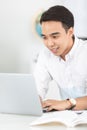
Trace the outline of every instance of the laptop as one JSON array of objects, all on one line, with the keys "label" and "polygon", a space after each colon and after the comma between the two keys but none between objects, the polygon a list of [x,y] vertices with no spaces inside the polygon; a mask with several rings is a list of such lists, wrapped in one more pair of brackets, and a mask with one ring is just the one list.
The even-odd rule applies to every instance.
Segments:
[{"label": "laptop", "polygon": [[0,113],[5,113],[20,114],[24,114],[37,116],[41,116],[43,112],[39,97],[37,91],[35,82],[34,78],[32,74],[25,74],[9,73],[0,73]]}]

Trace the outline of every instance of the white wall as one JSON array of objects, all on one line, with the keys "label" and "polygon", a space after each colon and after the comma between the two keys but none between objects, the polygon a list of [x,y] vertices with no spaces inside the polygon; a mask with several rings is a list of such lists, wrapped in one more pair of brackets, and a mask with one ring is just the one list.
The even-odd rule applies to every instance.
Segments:
[{"label": "white wall", "polygon": [[41,40],[33,33],[33,20],[35,16],[35,14],[41,10],[41,9],[45,9],[44,10],[51,6],[58,4],[61,4],[66,6],[74,13],[76,22],[75,27],[76,32],[78,36],[83,37],[87,37],[87,27],[86,29],[87,17],[86,9],[87,7],[87,0],[36,0],[38,1],[32,0],[0,0],[0,72],[10,72],[27,73],[31,73],[34,67],[33,59],[34,61],[36,55],[39,51],[43,44]]},{"label": "white wall", "polygon": [[71,10],[71,11],[74,15],[75,19],[75,33],[78,37],[82,38],[86,38],[87,40],[87,26],[86,28],[87,24],[87,0],[65,0],[63,1],[63,5],[64,5]]},{"label": "white wall", "polygon": [[40,9],[45,9],[56,4],[62,4],[62,1],[60,0],[36,0],[38,1],[32,0],[0,0],[0,72],[8,72],[27,73],[31,73],[33,69],[34,65],[33,60],[41,47],[42,47],[42,43],[43,44],[41,40],[35,36],[32,30],[32,23],[36,12],[40,11]]}]

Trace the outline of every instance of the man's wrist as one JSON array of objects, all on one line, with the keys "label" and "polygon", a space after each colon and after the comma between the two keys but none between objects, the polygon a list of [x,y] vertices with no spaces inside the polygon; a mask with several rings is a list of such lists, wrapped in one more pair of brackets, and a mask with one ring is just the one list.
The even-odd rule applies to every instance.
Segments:
[{"label": "man's wrist", "polygon": [[76,100],[73,98],[69,99],[66,99],[70,105],[68,105],[70,106],[66,109],[71,110],[76,106]]}]

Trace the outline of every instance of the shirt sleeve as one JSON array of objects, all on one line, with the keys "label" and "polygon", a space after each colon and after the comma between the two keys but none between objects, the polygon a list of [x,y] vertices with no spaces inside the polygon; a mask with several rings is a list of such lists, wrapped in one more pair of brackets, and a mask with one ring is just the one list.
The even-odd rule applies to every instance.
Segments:
[{"label": "shirt sleeve", "polygon": [[42,52],[41,54],[40,52],[38,59],[38,60],[36,64],[35,70],[34,71],[34,75],[35,79],[38,92],[39,96],[41,96],[42,99],[44,99],[48,90],[49,84],[49,83],[52,79],[49,73],[46,65],[47,63],[47,59]]}]

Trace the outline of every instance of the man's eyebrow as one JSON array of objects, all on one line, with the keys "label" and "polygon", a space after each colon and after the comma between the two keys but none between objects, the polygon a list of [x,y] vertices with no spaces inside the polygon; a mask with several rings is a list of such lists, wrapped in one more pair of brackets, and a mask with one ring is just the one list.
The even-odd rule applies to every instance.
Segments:
[{"label": "man's eyebrow", "polygon": [[[61,34],[59,32],[55,32],[50,34],[48,35],[54,35]],[[41,34],[42,37],[47,35],[45,35],[45,34]]]},{"label": "man's eyebrow", "polygon": [[56,35],[61,33],[58,32],[54,32],[54,33],[49,34],[51,35]]}]

